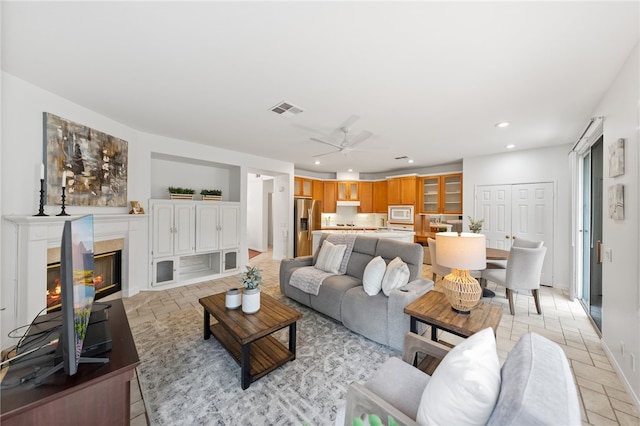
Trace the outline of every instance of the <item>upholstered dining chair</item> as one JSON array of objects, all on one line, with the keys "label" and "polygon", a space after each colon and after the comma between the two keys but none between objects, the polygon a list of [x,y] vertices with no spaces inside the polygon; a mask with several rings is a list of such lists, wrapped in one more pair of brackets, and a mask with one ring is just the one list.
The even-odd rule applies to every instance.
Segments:
[{"label": "upholstered dining chair", "polygon": [[506,288],[506,295],[509,301],[509,305],[511,314],[515,314],[513,298],[513,290],[519,289],[530,290],[534,298],[536,309],[538,314],[542,313],[539,294],[540,279],[545,255],[547,250],[544,246],[535,248],[511,247],[510,254],[506,269],[485,269],[482,273],[482,279],[493,282]]},{"label": "upholstered dining chair", "polygon": [[436,254],[436,240],[428,237],[428,247],[430,256],[432,271],[432,280],[435,282],[438,274],[443,277],[451,273],[451,268],[445,267],[437,263]]},{"label": "upholstered dining chair", "polygon": [[[543,241],[533,241],[520,238],[515,238],[512,244],[512,247],[533,248],[538,248],[543,246]],[[487,262],[487,268],[502,269],[506,269],[507,260],[491,260]]]}]

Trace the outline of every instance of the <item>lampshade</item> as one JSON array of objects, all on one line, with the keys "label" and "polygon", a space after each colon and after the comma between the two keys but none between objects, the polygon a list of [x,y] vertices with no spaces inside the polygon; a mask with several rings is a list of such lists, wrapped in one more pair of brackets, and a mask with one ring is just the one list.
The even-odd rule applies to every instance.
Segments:
[{"label": "lampshade", "polygon": [[481,270],[486,268],[486,238],[484,234],[448,232],[436,233],[436,258],[438,264],[451,268],[466,270]]}]

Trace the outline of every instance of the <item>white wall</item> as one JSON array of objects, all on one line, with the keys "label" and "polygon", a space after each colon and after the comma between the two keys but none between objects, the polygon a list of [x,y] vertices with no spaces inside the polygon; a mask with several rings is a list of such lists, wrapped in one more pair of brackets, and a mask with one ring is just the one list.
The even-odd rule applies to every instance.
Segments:
[{"label": "white wall", "polygon": [[502,154],[463,159],[463,186],[464,230],[469,226],[467,216],[473,217],[475,209],[475,195],[477,185],[516,184],[534,182],[553,182],[555,190],[554,211],[554,246],[555,256],[553,264],[553,287],[568,289],[570,282],[570,272],[569,265],[571,252],[570,241],[570,174],[568,156],[571,145],[566,145],[541,149],[509,152]]},{"label": "white wall", "polygon": [[[635,395],[636,404],[640,405],[639,399],[640,391],[640,217],[640,151],[639,146],[640,119],[639,48],[637,44],[622,70],[592,115],[604,117],[604,211],[603,235],[604,251],[611,250],[613,256],[609,261],[606,256],[603,265],[603,282],[602,331],[605,347],[616,369],[622,374]],[[620,138],[625,138],[625,174],[619,177],[609,178],[608,147]],[[608,217],[607,189],[613,184],[624,184],[624,220],[614,221]],[[624,342],[625,354],[623,355],[621,347]]]}]

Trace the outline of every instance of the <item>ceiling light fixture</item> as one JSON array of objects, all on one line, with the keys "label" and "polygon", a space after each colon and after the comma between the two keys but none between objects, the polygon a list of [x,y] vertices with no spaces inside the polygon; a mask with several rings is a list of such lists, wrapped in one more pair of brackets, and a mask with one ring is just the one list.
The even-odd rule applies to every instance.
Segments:
[{"label": "ceiling light fixture", "polygon": [[515,147],[515,145],[513,144],[508,144],[510,145],[506,145],[505,148],[510,149],[516,148]]},{"label": "ceiling light fixture", "polygon": [[412,159],[408,159],[407,161],[408,163],[412,163],[415,161]]},{"label": "ceiling light fixture", "polygon": [[503,121],[495,124],[494,126],[498,128],[505,128],[509,126],[509,122]]},{"label": "ceiling light fixture", "polygon": [[320,163],[320,161],[319,160],[315,160],[314,164],[317,165],[321,164]]},{"label": "ceiling light fixture", "polygon": [[349,168],[348,171],[349,172],[353,172],[353,169]]}]

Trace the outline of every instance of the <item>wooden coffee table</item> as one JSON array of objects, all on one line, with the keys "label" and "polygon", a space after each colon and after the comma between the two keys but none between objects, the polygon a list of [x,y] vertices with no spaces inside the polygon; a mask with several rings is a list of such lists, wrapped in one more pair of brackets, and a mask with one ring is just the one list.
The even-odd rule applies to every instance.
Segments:
[{"label": "wooden coffee table", "polygon": [[495,335],[501,319],[502,308],[480,302],[467,314],[459,314],[453,311],[444,294],[433,290],[428,292],[404,308],[404,312],[410,316],[410,331],[417,334],[417,321],[431,325],[431,339],[437,342],[437,328],[441,329],[458,336],[466,338],[487,327],[492,327]]},{"label": "wooden coffee table", "polygon": [[[212,334],[232,356],[241,367],[241,386],[243,390],[248,388],[251,383],[289,361],[294,360],[296,355],[296,321],[302,318],[302,314],[278,301],[266,294],[261,292],[261,307],[259,311],[253,314],[244,314],[241,309],[232,310],[225,308],[225,293],[220,293],[199,299],[199,303],[204,307],[204,339],[207,340]],[[289,342],[288,348],[270,334],[289,326]],[[210,319],[212,315],[216,321],[213,325]]]}]

